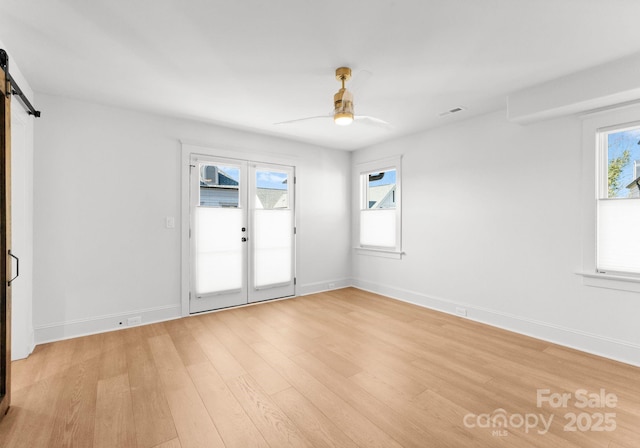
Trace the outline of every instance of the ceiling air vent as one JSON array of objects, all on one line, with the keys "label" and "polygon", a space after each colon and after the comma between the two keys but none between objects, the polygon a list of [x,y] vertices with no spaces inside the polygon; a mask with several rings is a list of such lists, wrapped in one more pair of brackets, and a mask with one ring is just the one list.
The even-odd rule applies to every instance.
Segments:
[{"label": "ceiling air vent", "polygon": [[459,106],[458,106],[443,112],[438,115],[441,117],[442,117],[457,113],[464,111],[466,108]]}]

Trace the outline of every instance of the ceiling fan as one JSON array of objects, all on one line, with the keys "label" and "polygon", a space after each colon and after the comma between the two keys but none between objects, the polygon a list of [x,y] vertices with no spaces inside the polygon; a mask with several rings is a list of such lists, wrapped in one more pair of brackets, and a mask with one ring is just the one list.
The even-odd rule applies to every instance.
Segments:
[{"label": "ceiling fan", "polygon": [[354,112],[354,104],[353,93],[346,89],[345,84],[352,76],[352,72],[350,68],[346,67],[341,67],[336,69],[335,78],[341,82],[342,86],[338,92],[334,96],[334,110],[330,113],[326,115],[315,116],[302,118],[280,122],[274,124],[278,125],[310,120],[332,118],[337,125],[342,126],[346,126],[351,124],[355,120],[361,121],[365,123],[388,128],[391,126],[388,122],[378,118],[362,115],[356,115]]}]

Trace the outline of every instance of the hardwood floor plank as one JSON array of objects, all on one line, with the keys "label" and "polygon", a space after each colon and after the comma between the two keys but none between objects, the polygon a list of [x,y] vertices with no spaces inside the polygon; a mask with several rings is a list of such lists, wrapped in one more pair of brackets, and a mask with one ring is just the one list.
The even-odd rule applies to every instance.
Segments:
[{"label": "hardwood floor plank", "polygon": [[[6,417],[0,425],[0,446],[10,448],[20,448],[24,447],[37,448],[45,448],[50,446],[49,442],[53,428],[57,411],[56,406],[59,396],[62,392],[66,379],[63,372],[36,382],[31,386],[18,391],[12,398],[13,402]],[[31,373],[37,375],[37,370]]]},{"label": "hardwood floor plank", "polygon": [[[437,422],[411,419],[408,414],[398,412],[373,396],[353,382],[344,381],[340,376],[334,374],[331,369],[306,352],[295,357],[294,361],[312,375],[326,387],[349,404],[357,409],[366,418],[372,422],[383,431],[405,447],[422,448],[425,440],[432,440],[440,447],[458,447],[471,440],[453,426],[446,428],[446,435],[441,437],[439,433],[441,423]],[[434,427],[433,423],[437,423]]]},{"label": "hardwood floor plank", "polygon": [[93,448],[136,448],[137,444],[136,439],[133,411],[128,375],[124,373],[117,376],[111,376],[98,382],[97,389],[95,424]]},{"label": "hardwood floor plank", "polygon": [[49,446],[64,447],[84,447],[93,445],[96,397],[96,391],[99,374],[99,359],[94,358],[90,360],[71,365],[64,374],[66,380],[55,404],[56,412],[51,437],[49,441]]},{"label": "hardwood floor plank", "polygon": [[75,349],[79,338],[60,341],[55,343],[44,344],[42,349],[45,358],[43,364],[43,368],[37,371],[37,374],[34,379],[36,381],[55,375],[66,370],[71,364]]},{"label": "hardwood floor plank", "polygon": [[249,345],[253,343],[263,341],[263,338],[259,335],[251,328],[245,327],[242,323],[246,309],[250,307],[245,307],[238,309],[231,309],[225,310],[215,313],[217,318],[223,321],[227,325],[229,329],[242,339],[245,343]]},{"label": "hardwood floor plank", "polygon": [[178,438],[177,438],[170,440],[161,444],[153,446],[152,448],[182,448],[182,447]]},{"label": "hardwood floor plank", "polygon": [[337,394],[328,388],[310,374],[268,343],[263,342],[252,345],[261,356],[276,369],[301,393],[320,410],[338,427],[348,436],[360,446],[373,447],[401,447],[395,440],[365,417],[357,410],[347,403]]},{"label": "hardwood floor plank", "polygon": [[104,351],[104,343],[105,339],[113,338],[113,335],[119,332],[110,332],[110,333],[90,335],[82,338],[76,339],[74,349],[72,362],[76,363],[90,360],[101,357]]},{"label": "hardwood floor plank", "polygon": [[169,335],[165,334],[149,338],[149,344],[160,377],[182,448],[207,448],[224,447],[224,444],[201,399],[197,392],[193,383]]},{"label": "hardwood floor plank", "polygon": [[227,380],[228,387],[271,447],[312,447],[295,425],[259,387],[255,381],[248,375]]},{"label": "hardwood floor plank", "polygon": [[26,359],[17,360],[12,362],[12,393],[34,384],[37,380],[45,366],[46,350],[43,350],[43,346],[37,346],[31,355]]},{"label": "hardwood floor plank", "polygon": [[263,360],[256,352],[234,333],[233,333],[221,319],[217,318],[218,313],[207,316],[209,318],[204,322],[209,330],[213,332],[224,346],[254,379],[267,394],[272,394],[290,387],[289,383],[274,369]]},{"label": "hardwood floor plank", "polygon": [[213,313],[203,316],[202,324],[217,337],[221,344],[225,347],[228,352],[233,354],[233,356],[245,370],[245,372],[265,364],[263,359],[253,351],[253,349],[238,335],[230,328],[222,317],[223,311],[218,313]]},{"label": "hardwood floor plank", "polygon": [[272,396],[274,400],[284,411],[310,442],[314,448],[355,448],[358,446],[339,429],[320,411],[308,400],[295,389],[291,387]]},{"label": "hardwood floor plank", "polygon": [[177,437],[174,422],[163,389],[149,345],[143,331],[139,328],[128,330],[127,335],[126,351],[128,374],[131,392],[133,413],[136,429],[136,436],[138,448],[150,448]]},{"label": "hardwood floor plank", "polygon": [[209,414],[219,430],[226,448],[242,448],[246,447],[265,448],[269,446],[263,437],[238,401],[231,392],[222,378],[210,363],[206,362],[201,364],[195,364],[188,367],[188,371]]},{"label": "hardwood floor plank", "polygon": [[206,359],[212,363],[220,375],[225,379],[233,378],[244,375],[248,373],[236,359],[218,339],[213,332],[209,330],[205,324],[205,319],[198,316],[189,319],[190,332],[202,351],[206,355]]},{"label": "hardwood floor plank", "polygon": [[197,334],[197,330],[200,326],[202,316],[195,316],[189,319],[184,319],[174,320],[164,324],[168,332],[172,339],[177,351],[181,358],[184,365],[188,366],[209,361],[207,356],[194,338],[193,329]]},{"label": "hardwood floor plank", "polygon": [[[312,350],[318,347],[317,337],[313,337],[307,336],[306,332],[297,324],[295,320],[288,318],[281,313],[269,312],[269,308],[273,305],[270,303],[266,303],[265,306],[257,306],[251,307],[251,312],[260,322],[268,327],[282,337],[289,341],[294,341],[296,346],[304,350]],[[274,316],[280,316],[276,319]]]},{"label": "hardwood floor plank", "polygon": [[127,357],[126,350],[122,347],[110,349],[102,354],[100,358],[100,364],[99,379],[102,380],[128,373],[127,362]]},{"label": "hardwood floor plank", "polygon": [[[261,336],[263,340],[269,342],[278,346],[280,350],[288,354],[298,354],[303,352],[306,350],[300,345],[298,345],[298,341],[290,339],[286,336],[281,334],[276,330],[265,324],[252,313],[247,312],[247,317],[242,320],[244,326],[252,329]],[[248,307],[247,310],[249,310],[253,307]]]},{"label": "hardwood floor plank", "polygon": [[319,335],[318,337],[325,337],[333,332],[334,329],[315,319],[315,312],[322,308],[318,306],[318,295],[306,296],[304,299],[296,298],[285,301],[283,305],[287,305],[281,307],[281,312],[285,313],[310,330]]},{"label": "hardwood floor plank", "polygon": [[265,312],[265,317],[278,325],[291,328],[303,334],[308,338],[315,339],[325,336],[325,331],[319,329],[312,325],[308,325],[309,321],[307,320],[301,319],[288,302],[288,301],[296,299],[290,299],[286,301],[277,301],[269,304],[269,308],[265,307],[268,312]]},{"label": "hardwood floor plank", "polygon": [[309,352],[318,359],[326,364],[346,378],[363,371],[361,367],[356,365],[344,357],[324,347]]}]

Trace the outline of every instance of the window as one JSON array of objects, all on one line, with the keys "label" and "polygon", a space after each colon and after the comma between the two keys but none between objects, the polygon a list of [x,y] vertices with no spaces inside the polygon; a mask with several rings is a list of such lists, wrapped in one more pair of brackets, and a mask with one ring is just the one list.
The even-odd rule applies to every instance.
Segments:
[{"label": "window", "polygon": [[239,191],[240,171],[238,167],[222,166],[214,165],[207,163],[201,163],[199,167],[200,169],[200,206],[212,207],[239,208]]},{"label": "window", "polygon": [[581,273],[584,285],[629,291],[640,292],[640,234],[638,230],[640,219],[640,128],[640,105],[631,105],[583,115],[583,161],[582,168],[583,240],[583,267]]},{"label": "window", "polygon": [[388,254],[400,257],[401,251],[401,221],[400,204],[401,192],[400,185],[401,157],[379,161],[361,164],[356,166],[355,176],[359,183],[358,218],[357,234],[358,248],[366,253],[375,254]]},{"label": "window", "polygon": [[598,176],[596,268],[598,272],[606,272],[640,274],[640,139],[640,123],[597,130]]},{"label": "window", "polygon": [[255,207],[258,209],[289,209],[289,195],[288,191],[289,185],[289,176],[287,172],[274,170],[260,169],[256,169],[256,203]]}]

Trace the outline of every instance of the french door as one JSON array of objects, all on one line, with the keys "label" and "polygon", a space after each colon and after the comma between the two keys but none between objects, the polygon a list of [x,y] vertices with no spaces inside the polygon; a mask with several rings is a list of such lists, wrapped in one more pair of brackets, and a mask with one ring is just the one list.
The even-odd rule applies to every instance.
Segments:
[{"label": "french door", "polygon": [[192,155],[190,163],[190,205],[191,279],[189,312],[194,313],[295,295],[295,262],[294,167]]}]

